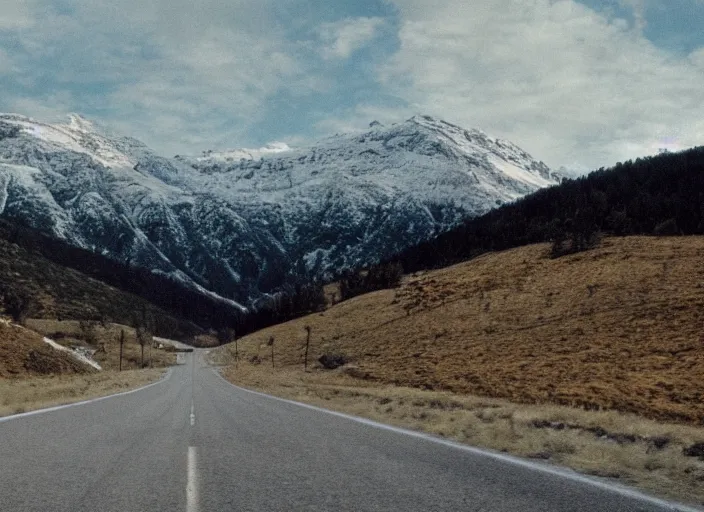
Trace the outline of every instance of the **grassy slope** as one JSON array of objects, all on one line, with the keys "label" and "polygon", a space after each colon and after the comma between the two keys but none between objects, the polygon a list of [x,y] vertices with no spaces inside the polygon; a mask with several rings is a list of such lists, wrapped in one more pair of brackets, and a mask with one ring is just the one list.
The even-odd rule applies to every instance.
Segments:
[{"label": "grassy slope", "polygon": [[[133,330],[128,327],[111,324],[104,328],[96,327],[97,344],[92,346],[80,339],[80,330],[77,322],[69,321],[58,322],[53,320],[31,320],[27,322],[34,330],[0,320],[0,416],[17,413],[104,396],[139,387],[154,381],[164,374],[164,367],[175,364],[175,354],[156,349],[152,350],[154,369],[140,369],[140,346],[136,343]],[[93,348],[99,345],[102,349],[93,356],[103,366],[103,371],[98,371],[53,348],[44,342],[42,334],[55,334],[58,329],[69,336],[57,340],[66,347],[76,345]],[[124,347],[123,372],[117,372],[119,348],[117,333],[122,329],[126,331],[126,342]]]},{"label": "grassy slope", "polygon": [[647,237],[608,238],[599,249],[554,260],[547,258],[548,245],[536,245],[484,256],[452,267],[407,277],[399,289],[376,292],[341,303],[323,313],[302,318],[252,334],[239,341],[240,356],[269,358],[268,338],[274,335],[277,366],[301,366],[305,337],[304,325],[312,326],[311,361],[326,353],[344,352],[355,367],[352,374],[374,382],[511,399],[515,402],[558,404],[620,410],[655,419],[698,424],[704,417],[704,346],[701,341],[704,300],[703,237],[651,238]]},{"label": "grassy slope", "polygon": [[[452,267],[406,277],[399,289],[376,292],[340,303],[327,311],[266,329],[238,340],[240,362],[234,366],[234,344],[212,351],[214,360],[225,365],[224,376],[240,385],[409,428],[423,430],[462,442],[554,462],[590,474],[608,477],[658,495],[692,503],[704,504],[704,461],[684,455],[683,449],[704,440],[704,378],[704,346],[701,342],[704,296],[701,260],[704,237],[662,238],[633,237],[608,239],[598,249],[554,260],[548,259],[549,245],[530,246],[485,256]],[[336,371],[323,371],[315,361],[324,353],[344,353],[352,363]],[[302,372],[306,325],[313,327],[309,360],[314,371]],[[274,336],[275,368],[271,367],[269,339]]]},{"label": "grassy slope", "polygon": [[155,381],[164,374],[164,369],[150,369],[148,370],[132,370],[120,372],[99,372],[88,374],[64,374],[24,379],[0,379],[0,416],[10,415],[109,395],[137,388]]},{"label": "grassy slope", "polygon": [[0,380],[4,378],[26,378],[34,376],[54,374],[83,374],[92,373],[93,369],[77,361],[68,355],[51,347],[43,341],[43,337],[37,333],[19,326],[10,323],[0,322]]},{"label": "grassy slope", "polygon": [[[109,323],[106,329],[97,324],[93,346],[85,342],[77,321],[55,319],[85,319],[99,317],[129,322],[146,310],[149,316],[164,325],[178,326],[179,322],[144,300],[88,277],[78,272],[53,263],[35,253],[27,251],[4,240],[0,240],[0,281],[6,288],[33,299],[30,315],[43,320],[27,320],[28,329],[10,323],[0,322],[0,415],[8,414],[105,395],[140,386],[159,377],[164,370],[127,371],[117,374],[119,347],[117,341],[120,327]],[[68,346],[77,345],[98,349],[95,358],[106,371],[97,372],[43,342],[43,335],[56,338],[57,342]],[[135,369],[140,367],[140,346],[136,343],[133,329],[125,327],[127,335],[123,365],[123,369]],[[175,354],[153,349],[153,365],[161,368],[175,363]]]},{"label": "grassy slope", "polygon": [[[122,366],[123,370],[134,369],[139,369],[141,364],[141,347],[137,341],[134,328],[118,324],[107,324],[103,327],[99,324],[94,325],[92,329],[95,340],[90,343],[85,340],[85,336],[80,327],[80,322],[71,320],[61,321],[46,319],[30,319],[26,322],[28,327],[54,340],[62,345],[71,347],[80,346],[97,350],[93,357],[101,366],[105,370],[119,370],[119,340],[121,331],[125,332],[125,341],[123,347],[123,359]],[[152,347],[151,354],[151,367],[166,367],[174,365],[177,357],[173,353]],[[144,350],[145,364],[149,361],[150,346],[146,345]]]},{"label": "grassy slope", "polygon": [[112,321],[127,323],[140,316],[144,310],[161,324],[171,324],[175,327],[184,324],[171,317],[165,312],[141,298],[113,287],[91,278],[79,272],[56,264],[35,253],[23,249],[0,238],[0,282],[8,288],[32,298],[33,305],[28,316],[42,318],[81,319],[102,317]]}]

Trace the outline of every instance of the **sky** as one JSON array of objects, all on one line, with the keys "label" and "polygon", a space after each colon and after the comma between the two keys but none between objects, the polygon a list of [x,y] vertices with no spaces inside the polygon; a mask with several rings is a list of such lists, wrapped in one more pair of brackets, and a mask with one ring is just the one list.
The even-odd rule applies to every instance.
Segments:
[{"label": "sky", "polygon": [[77,112],[108,127],[141,140],[164,155],[197,154],[206,149],[257,147],[276,140],[298,147],[332,134],[365,129],[374,119],[386,124],[402,121],[416,114],[432,115],[467,128],[475,127],[513,142],[553,168],[565,167],[582,172],[659,152],[704,144],[704,0],[355,0],[100,0],[0,0],[0,111],[28,115],[43,121],[63,121],[68,113]]}]

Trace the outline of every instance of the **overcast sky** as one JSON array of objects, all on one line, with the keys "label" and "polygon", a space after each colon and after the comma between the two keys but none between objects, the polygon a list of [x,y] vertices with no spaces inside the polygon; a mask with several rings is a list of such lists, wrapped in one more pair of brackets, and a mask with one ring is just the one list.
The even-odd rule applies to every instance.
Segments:
[{"label": "overcast sky", "polygon": [[274,140],[299,145],[326,135],[365,127],[372,121],[399,122],[417,113],[434,115],[465,127],[476,127],[516,143],[549,165],[593,169],[667,148],[672,150],[704,144],[704,0],[354,0],[0,0],[0,111],[20,113],[48,121],[60,120],[68,112],[78,112],[115,130],[139,138],[163,154],[198,153],[203,150],[259,146]]}]

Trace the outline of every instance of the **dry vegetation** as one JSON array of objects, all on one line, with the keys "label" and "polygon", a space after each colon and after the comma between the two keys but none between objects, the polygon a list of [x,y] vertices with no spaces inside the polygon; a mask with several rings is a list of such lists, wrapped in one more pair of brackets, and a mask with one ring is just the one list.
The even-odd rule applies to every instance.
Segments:
[{"label": "dry vegetation", "polygon": [[156,380],[164,374],[164,369],[150,369],[146,370],[134,370],[119,372],[101,372],[84,375],[55,375],[51,376],[21,379],[0,379],[0,416],[8,415],[105,396],[140,387]]},{"label": "dry vegetation", "polygon": [[54,263],[33,252],[29,251],[0,238],[0,283],[3,287],[29,299],[25,316],[30,317],[65,319],[80,319],[89,318],[120,322],[131,322],[145,313],[163,326],[172,325],[175,332],[187,322],[180,322],[161,309],[135,295],[115,288],[79,272]]},{"label": "dry vegetation", "polygon": [[[406,277],[401,287],[360,296],[331,307],[327,311],[266,329],[239,340],[240,369],[227,374],[235,382],[304,400],[324,401],[325,405],[445,435],[474,444],[550,459],[590,472],[614,476],[666,495],[704,500],[704,468],[701,461],[681,455],[684,447],[704,439],[704,346],[702,339],[704,312],[704,237],[634,237],[606,239],[598,249],[550,260],[548,245],[536,245],[484,256],[456,266]],[[430,405],[432,398],[417,398],[426,405],[400,404],[395,393],[433,393],[441,391],[455,401],[506,399],[500,407],[466,406],[444,409]],[[341,371],[323,372],[318,364],[310,375],[302,372],[307,324],[312,330],[309,362],[313,363],[323,354],[341,354],[350,362]],[[235,346],[229,345],[219,355],[223,363],[232,364]],[[274,337],[276,370],[271,370],[269,338]]]},{"label": "dry vegetation", "polygon": [[[5,319],[0,319],[0,416],[19,413],[41,408],[103,396],[139,387],[155,380],[163,374],[163,367],[175,364],[176,357],[174,353],[154,348],[152,352],[152,365],[162,369],[140,369],[141,347],[136,341],[133,328],[112,324],[103,327],[92,322],[41,320],[28,320],[27,324],[36,330],[14,324]],[[69,347],[82,347],[96,351],[93,357],[104,369],[100,372],[78,361],[65,352],[58,351],[43,341],[43,336],[55,337],[57,342]],[[119,333],[123,328],[126,333],[122,372],[117,372],[119,355]],[[146,362],[150,348],[145,347]]]},{"label": "dry vegetation", "polygon": [[62,374],[77,374],[92,373],[93,369],[77,361],[65,353],[56,350],[44,342],[42,336],[28,329],[12,324],[6,320],[0,320],[0,380],[8,378],[26,378],[39,375]]},{"label": "dry vegetation", "polygon": [[[96,351],[93,357],[105,370],[117,370],[119,366],[119,340],[121,331],[125,331],[125,342],[123,348],[123,370],[140,368],[141,360],[141,345],[138,343],[134,328],[118,324],[108,324],[102,325],[97,322],[63,321],[40,319],[29,319],[26,323],[28,327],[48,337],[65,346],[72,347],[80,346],[89,348]],[[164,367],[173,365],[176,361],[175,354],[158,348],[158,343],[150,348],[147,344],[144,349],[145,359],[145,364],[151,363],[151,367]]]},{"label": "dry vegetation", "polygon": [[272,335],[276,341],[277,362],[284,366],[302,365],[306,325],[312,326],[311,361],[326,353],[344,353],[361,377],[375,382],[504,398],[523,403],[547,403],[630,412],[655,419],[699,424],[704,417],[704,266],[700,257],[704,252],[704,237],[647,238],[648,237],[606,239],[598,249],[553,260],[546,257],[548,245],[537,245],[485,256],[449,268],[408,277],[399,289],[381,291],[347,300],[323,312],[263,330],[240,340],[240,351],[247,357],[257,354],[267,359],[266,343]]},{"label": "dry vegetation", "polygon": [[701,428],[682,425],[661,423],[614,411],[589,411],[557,405],[533,405],[517,404],[501,399],[479,397],[442,391],[431,391],[388,385],[384,386],[350,377],[345,369],[328,372],[315,371],[306,373],[294,369],[274,370],[269,366],[240,362],[237,368],[230,366],[224,370],[225,376],[231,381],[249,388],[402,427],[423,431],[460,442],[569,466],[586,474],[609,478],[621,483],[639,487],[650,493],[686,502],[704,504],[704,460],[683,456],[683,450],[704,439],[704,432]]}]

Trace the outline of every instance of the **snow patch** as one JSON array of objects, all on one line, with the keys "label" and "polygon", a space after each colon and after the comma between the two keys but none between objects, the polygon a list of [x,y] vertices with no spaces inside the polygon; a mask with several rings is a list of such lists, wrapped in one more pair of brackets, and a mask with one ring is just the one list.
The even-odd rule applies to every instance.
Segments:
[{"label": "snow patch", "polygon": [[238,161],[242,159],[249,160],[253,160],[274,154],[287,152],[293,150],[286,143],[280,142],[273,142],[257,149],[250,149],[246,148],[225,150],[226,151],[214,151],[210,150],[203,152],[203,155],[195,160],[202,162],[213,161],[231,162]]},{"label": "snow patch", "polygon": [[85,353],[81,351],[68,348],[60,345],[54,341],[44,336],[43,340],[52,347],[57,350],[68,353],[73,358],[100,371],[102,367]]},{"label": "snow patch", "polygon": [[111,144],[108,139],[94,132],[95,128],[91,122],[73,113],[70,117],[70,124],[48,124],[36,121],[30,118],[16,115],[0,115],[0,119],[20,127],[26,133],[47,143],[56,148],[85,154],[107,167],[133,167],[135,163]]}]

